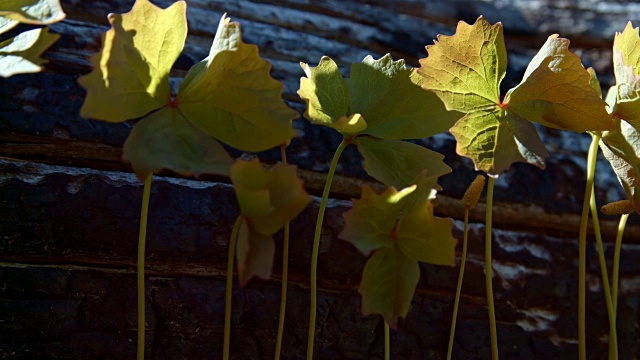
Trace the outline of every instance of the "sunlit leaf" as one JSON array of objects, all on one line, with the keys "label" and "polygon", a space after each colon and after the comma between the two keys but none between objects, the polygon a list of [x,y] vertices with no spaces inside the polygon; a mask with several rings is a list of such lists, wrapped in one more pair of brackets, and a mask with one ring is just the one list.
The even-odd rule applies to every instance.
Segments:
[{"label": "sunlit leaf", "polygon": [[207,133],[236,148],[247,151],[261,151],[286,143],[296,135],[290,123],[299,114],[286,106],[282,98],[283,85],[270,76],[271,65],[259,57],[257,45],[243,44],[239,25],[223,15],[208,57],[198,64],[192,67],[180,87],[176,102],[187,119]]},{"label": "sunlit leaf", "polygon": [[17,26],[19,22],[15,20],[11,20],[3,17],[0,17],[0,34],[2,34],[12,29]]},{"label": "sunlit leaf", "polygon": [[243,286],[254,276],[264,279],[270,279],[273,265],[273,260],[275,252],[275,244],[273,238],[269,235],[262,234],[254,230],[249,224],[246,219],[243,218],[238,234],[236,249],[236,257],[238,261],[239,285]]},{"label": "sunlit leaf", "polygon": [[112,27],[103,37],[103,49],[91,58],[93,69],[91,73],[79,79],[79,83],[88,91],[80,114],[85,117],[115,122],[124,121],[142,116],[165,105],[170,98],[169,71],[182,50],[187,33],[186,14],[186,3],[180,0],[166,9],[160,9],[146,0],[137,0],[131,11],[125,14],[109,14],[108,18]]},{"label": "sunlit leaf", "polygon": [[0,16],[13,20],[28,24],[43,25],[54,23],[63,20],[66,15],[63,11],[58,0],[2,0],[0,3]]},{"label": "sunlit leaf", "polygon": [[392,234],[398,221],[398,218],[403,207],[407,200],[407,196],[415,190],[415,186],[407,187],[399,192],[393,187],[387,188],[383,193],[378,195],[369,186],[365,185],[362,188],[362,194],[360,199],[354,201],[352,208],[344,214],[346,224],[339,236],[342,239],[351,243],[359,250],[366,255],[381,247],[389,247],[393,246]]},{"label": "sunlit leaf", "polygon": [[389,186],[393,186],[397,188],[404,188],[410,186],[417,175],[422,170],[427,169],[429,175],[437,177],[451,172],[451,168],[444,164],[443,160],[444,156],[439,153],[430,150],[422,146],[403,141],[391,140],[383,140],[368,136],[359,136],[354,141],[364,158],[364,167],[368,174],[385,184]]},{"label": "sunlit leaf", "polygon": [[12,38],[0,43],[0,76],[7,77],[17,74],[38,72],[42,70],[41,65],[47,61],[39,57],[43,52],[61,36],[49,33],[48,28],[40,28],[23,32]]},{"label": "sunlit leaf", "polygon": [[232,160],[222,146],[213,138],[188,123],[180,113],[174,109],[166,107],[149,115],[136,124],[125,142],[123,150],[123,158],[131,162],[138,178],[143,180],[150,174],[165,168],[183,175],[217,174],[228,175]]},{"label": "sunlit leaf", "polygon": [[583,66],[579,57],[568,51],[569,41],[552,34],[527,67],[522,82],[516,87],[510,90],[506,97],[505,102],[510,110],[525,119],[536,122],[548,127],[578,132],[591,131],[600,131],[612,129],[613,123],[599,92],[595,91],[590,85],[590,74]]},{"label": "sunlit leaf", "polygon": [[500,84],[506,72],[507,64],[507,56],[501,22],[491,25],[485,18],[481,17],[472,25],[460,21],[457,26],[455,35],[450,36],[438,35],[438,39],[434,45],[427,46],[428,57],[420,60],[421,67],[418,71],[425,79],[423,87],[436,93],[442,99],[447,109],[456,110],[467,113],[481,110],[494,109],[500,102]]},{"label": "sunlit leaf", "polygon": [[616,78],[617,94],[617,105],[616,112],[618,115],[638,128],[640,128],[640,39],[638,27],[634,29],[630,21],[627,25],[622,33],[617,33],[614,40],[613,55],[614,74]]},{"label": "sunlit leaf", "polygon": [[398,317],[406,317],[409,311],[411,303],[420,275],[418,262],[403,254],[396,246],[379,248],[367,262],[364,268],[361,282],[358,290],[362,297],[362,309],[363,315],[376,314],[381,314],[385,320],[392,328],[396,328]]},{"label": "sunlit leaf", "polygon": [[507,110],[497,109],[491,111],[475,112],[467,115],[455,124],[451,131],[457,141],[456,149],[458,154],[471,158],[477,170],[483,171],[490,175],[496,176],[509,168],[512,163],[521,161],[535,165],[541,168],[545,167],[544,159],[549,155],[532,124]]},{"label": "sunlit leaf", "polygon": [[301,79],[299,94],[308,104],[305,115],[311,122],[334,128],[347,138],[359,134],[368,134],[379,138],[392,140],[422,138],[447,130],[463,114],[447,111],[437,95],[422,90],[421,85],[424,79],[413,70],[406,67],[403,60],[394,61],[388,54],[377,60],[368,55],[361,63],[353,63],[350,72],[350,78],[345,80],[339,72],[337,65],[329,57],[323,57],[317,67],[301,64],[307,76]]}]

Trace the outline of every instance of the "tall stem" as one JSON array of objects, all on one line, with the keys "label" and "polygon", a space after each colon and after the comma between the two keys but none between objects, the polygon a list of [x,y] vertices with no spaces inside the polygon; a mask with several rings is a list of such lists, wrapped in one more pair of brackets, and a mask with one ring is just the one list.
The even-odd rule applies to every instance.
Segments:
[{"label": "tall stem", "polygon": [[498,360],[499,356],[498,351],[497,330],[495,316],[495,312],[492,281],[492,252],[491,248],[492,242],[492,208],[494,184],[494,178],[489,176],[487,187],[486,212],[485,237],[485,278],[488,308],[490,328],[492,360]]},{"label": "tall stem", "polygon": [[[274,359],[277,360],[280,358],[283,336],[285,316],[286,311],[287,293],[288,271],[289,245],[290,229],[289,222],[287,222],[284,227],[283,244],[282,267],[281,292],[280,310],[277,335],[275,355]],[[283,164],[287,164],[285,146],[281,145],[281,155]]]},{"label": "tall stem", "polygon": [[629,214],[623,214],[621,217],[619,222],[614,253],[613,276],[612,283],[613,281],[612,290],[612,301],[613,305],[614,319],[616,319],[617,313],[618,288],[619,284],[619,270],[621,247],[624,232]]},{"label": "tall stem", "polygon": [[225,320],[224,329],[223,352],[223,360],[229,360],[230,338],[231,317],[232,299],[233,275],[235,252],[235,250],[239,229],[242,222],[242,217],[238,216],[234,224],[230,237],[228,253],[228,260],[226,284],[225,303]]},{"label": "tall stem", "polygon": [[385,339],[384,337],[385,345],[385,355],[384,359],[386,360],[390,360],[390,331],[389,324],[388,324],[385,319],[384,324],[384,333]]},{"label": "tall stem", "polygon": [[152,179],[152,173],[146,177],[144,184],[140,223],[138,245],[137,268],[137,308],[138,314],[137,333],[138,337],[137,342],[137,360],[144,360],[145,342],[145,283],[144,279],[145,273],[145,259],[146,235],[150,194]]},{"label": "tall stem", "polygon": [[460,298],[465,268],[467,252],[468,232],[468,224],[469,208],[465,207],[464,221],[463,244],[462,250],[460,271],[458,279],[452,319],[451,326],[448,348],[447,356],[447,360],[451,360],[456,324]]},{"label": "tall stem", "polygon": [[344,149],[350,144],[350,139],[344,139],[335,151],[330,167],[325,184],[318,214],[314,236],[311,263],[311,272],[310,287],[311,297],[307,352],[307,360],[313,359],[315,331],[317,300],[317,267],[320,239],[324,215],[333,178],[339,158]]},{"label": "tall stem", "polygon": [[617,334],[615,322],[615,314],[612,306],[611,291],[605,257],[604,249],[599,222],[595,193],[592,186],[592,191],[590,197],[590,207],[596,242],[598,249],[599,260],[604,290],[610,329],[609,332],[609,360],[617,360],[618,356]]},{"label": "tall stem", "polygon": [[579,360],[586,360],[586,291],[586,238],[589,210],[589,205],[594,182],[594,178],[597,152],[601,134],[596,132],[593,137],[588,153],[587,168],[587,177],[582,212],[579,236],[579,267],[578,286],[579,290],[578,299],[578,328]]}]

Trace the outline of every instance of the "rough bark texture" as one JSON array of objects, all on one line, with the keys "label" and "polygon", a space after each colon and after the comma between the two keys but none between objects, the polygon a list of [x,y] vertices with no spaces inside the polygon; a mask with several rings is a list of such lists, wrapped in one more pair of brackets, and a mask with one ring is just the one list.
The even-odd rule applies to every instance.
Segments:
[{"label": "rough bark texture", "polygon": [[[62,1],[69,18],[50,27],[63,37],[45,55],[50,61],[45,72],[0,80],[0,211],[0,359],[130,359],[135,356],[136,328],[135,256],[142,186],[121,161],[122,146],[132,124],[109,124],[80,118],[78,112],[85,94],[75,81],[90,70],[88,57],[98,50],[109,12],[128,12],[133,1],[71,1]],[[503,21],[510,58],[505,90],[517,84],[529,60],[548,35],[555,32],[572,39],[572,47],[609,85],[612,81],[610,45],[615,31],[622,31],[627,20],[640,21],[640,7],[631,3],[607,1],[402,1],[196,0],[188,2],[189,38],[171,79],[177,84],[190,66],[205,56],[223,11],[242,23],[245,41],[259,45],[261,54],[273,63],[273,75],[285,84],[285,100],[301,113],[304,105],[296,95],[301,71],[298,62],[317,63],[322,55],[330,55],[346,73],[349,64],[371,53],[376,57],[388,52],[414,66],[438,33],[451,34],[458,20],[474,21],[481,13],[492,22]],[[590,139],[586,136],[538,128],[552,154],[545,171],[526,165],[516,165],[496,181],[496,202],[494,214],[494,281],[501,358],[507,359],[564,359],[577,357],[577,234],[585,174],[585,155]],[[147,249],[147,359],[208,359],[221,357],[227,243],[237,212],[233,190],[225,178],[180,179],[168,173],[154,179]],[[377,316],[361,317],[357,287],[365,258],[349,244],[337,239],[350,198],[358,197],[361,183],[372,183],[363,170],[358,152],[349,147],[340,161],[323,232],[319,268],[320,291],[316,351],[317,359],[380,359],[383,354],[383,324]],[[422,276],[409,315],[392,335],[392,357],[398,359],[441,359],[445,356],[458,268],[421,265]],[[245,289],[234,289],[231,355],[235,359],[273,358],[280,295],[281,243],[278,238],[273,280],[250,282]],[[483,267],[483,205],[472,213],[470,253],[457,329],[454,359],[490,358]],[[319,202],[317,198],[292,225],[289,302],[282,358],[301,359],[305,355],[309,303],[308,282],[312,235]],[[622,256],[618,325],[621,359],[640,358],[640,226],[635,215],[628,224]],[[289,161],[298,165],[308,191],[319,194],[333,152],[341,139],[329,129],[313,126],[301,118],[293,123],[299,135],[288,149]],[[455,237],[462,240],[462,208],[457,202],[475,174],[469,161],[456,156],[453,137],[443,134],[416,142],[443,153],[454,172],[440,179],[444,189],[436,213],[455,218]],[[588,357],[606,359],[608,326],[595,244],[590,236],[588,247]],[[625,196],[606,162],[601,158],[596,188],[599,204]],[[612,258],[616,219],[602,219],[607,257]],[[279,150],[257,154],[265,164],[278,162]],[[156,1],[165,8],[172,1]]]}]

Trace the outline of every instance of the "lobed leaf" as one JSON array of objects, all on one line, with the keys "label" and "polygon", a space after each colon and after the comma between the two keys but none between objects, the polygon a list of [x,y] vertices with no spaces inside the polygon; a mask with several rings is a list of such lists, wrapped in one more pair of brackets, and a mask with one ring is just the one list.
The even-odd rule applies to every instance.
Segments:
[{"label": "lobed leaf", "polygon": [[273,265],[273,260],[275,253],[275,244],[273,238],[269,235],[262,234],[256,231],[248,222],[244,217],[243,219],[238,234],[236,249],[236,256],[238,263],[239,285],[244,286],[254,276],[264,279],[270,279]]},{"label": "lobed leaf", "polygon": [[41,65],[47,61],[40,58],[41,54],[55,42],[61,36],[49,33],[49,28],[40,28],[23,32],[14,37],[0,43],[0,76],[7,77],[17,74],[38,72],[42,70]]},{"label": "lobed leaf", "polygon": [[123,158],[131,162],[137,177],[143,181],[148,175],[166,168],[183,175],[217,174],[228,175],[232,160],[222,146],[213,138],[191,125],[176,109],[164,107],[141,120],[136,124],[125,142],[123,150]]},{"label": "lobed leaf", "polygon": [[578,132],[591,131],[602,131],[611,129],[613,124],[606,110],[606,105],[601,98],[601,93],[597,92],[590,84],[591,76],[581,63],[580,58],[568,50],[569,40],[560,38],[556,35],[551,35],[527,67],[522,82],[508,92],[504,102],[508,105],[508,109],[522,118],[553,128]]},{"label": "lobed leaf", "polygon": [[457,26],[455,34],[451,36],[439,35],[434,44],[426,47],[429,57],[420,60],[421,67],[417,70],[425,79],[422,85],[425,89],[435,92],[444,103],[447,109],[469,113],[469,112],[492,109],[500,103],[500,84],[506,72],[507,62],[507,56],[501,22],[491,25],[482,15],[473,25],[460,21]]},{"label": "lobed leaf", "polygon": [[112,28],[104,34],[102,51],[90,58],[93,68],[92,72],[82,77],[77,81],[88,91],[80,112],[85,117],[115,122],[120,122],[139,117],[165,105],[170,100],[169,76],[170,70],[183,48],[187,33],[186,12],[186,2],[178,1],[166,9],[162,9],[145,0],[137,0],[130,12],[123,14],[109,14],[108,18]]},{"label": "lobed leaf", "polygon": [[451,172],[451,168],[443,162],[444,156],[436,152],[419,145],[403,141],[391,140],[383,140],[368,136],[359,136],[354,141],[364,158],[364,167],[368,174],[385,184],[391,186],[398,188],[404,188],[410,186],[418,174],[422,170],[426,169],[431,176],[437,177]]},{"label": "lobed leaf", "polygon": [[259,56],[257,46],[245,44],[242,40],[240,25],[223,15],[221,19],[208,57],[192,67],[181,85],[176,99],[176,103],[187,119],[202,130],[227,144],[245,151],[262,151],[288,142],[296,135],[290,122],[297,117],[297,112],[287,107],[282,98],[283,85],[270,76],[271,65]]},{"label": "lobed leaf", "polygon": [[358,290],[362,297],[362,311],[364,316],[375,313],[381,314],[385,320],[392,328],[396,328],[398,316],[404,318],[408,314],[413,296],[419,279],[420,273],[417,261],[410,258],[402,253],[396,246],[379,248],[367,262],[364,268],[361,282]]},{"label": "lobed leaf", "polygon": [[12,20],[27,24],[42,25],[51,24],[63,20],[66,16],[58,0],[4,0],[0,2],[0,16]]}]

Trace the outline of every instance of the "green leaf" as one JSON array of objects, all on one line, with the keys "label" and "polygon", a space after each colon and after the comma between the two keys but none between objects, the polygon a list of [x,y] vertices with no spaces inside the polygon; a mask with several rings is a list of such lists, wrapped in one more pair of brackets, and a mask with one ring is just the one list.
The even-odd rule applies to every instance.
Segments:
[{"label": "green leaf", "polygon": [[393,186],[397,188],[404,188],[410,185],[420,171],[427,169],[429,175],[437,177],[451,172],[451,169],[443,162],[444,156],[419,145],[403,141],[391,140],[383,140],[368,136],[359,136],[354,141],[364,158],[364,167],[368,174],[385,184],[389,186]]},{"label": "green leaf", "polygon": [[590,84],[591,76],[581,63],[580,58],[568,50],[569,40],[560,38],[556,35],[551,35],[526,69],[522,82],[517,86],[509,91],[504,102],[512,112],[525,119],[553,128],[578,132],[593,131],[602,131],[612,129],[613,124],[606,110],[606,105],[601,98],[601,94],[592,88]]},{"label": "green leaf", "polygon": [[544,159],[549,155],[534,127],[531,123],[513,113],[508,110],[495,109],[494,111],[475,112],[467,115],[457,122],[451,130],[457,141],[456,150],[458,154],[471,158],[475,164],[476,170],[481,170],[492,176],[497,176],[510,167],[512,163],[522,161],[535,165],[541,168],[545,167]]},{"label": "green leaf", "polygon": [[396,246],[381,248],[375,252],[365,265],[361,282],[358,290],[362,297],[362,311],[364,316],[375,313],[382,315],[386,321],[392,328],[396,328],[398,317],[404,317],[408,314],[413,296],[419,279],[420,273],[417,261],[410,258],[403,254]]},{"label": "green leaf", "polygon": [[296,135],[290,122],[299,115],[287,106],[282,99],[283,85],[270,76],[271,65],[259,57],[257,46],[243,43],[239,24],[231,21],[223,15],[208,57],[191,68],[181,86],[175,102],[188,120],[199,128],[225,143],[245,151],[262,151],[288,142]]},{"label": "green leaf", "polygon": [[624,120],[617,120],[617,130],[605,132],[599,144],[604,156],[608,160],[617,176],[628,198],[632,203],[637,212],[640,214],[640,131]]},{"label": "green leaf", "polygon": [[58,0],[4,0],[0,2],[0,16],[23,23],[38,25],[45,25],[54,23],[63,20],[66,15],[63,11]]},{"label": "green leaf", "polygon": [[613,55],[614,73],[616,78],[617,94],[617,102],[616,113],[622,118],[631,123],[638,128],[640,128],[640,38],[638,28],[633,28],[632,23],[628,21],[627,25],[622,33],[617,33],[614,40]]},{"label": "green leaf", "polygon": [[[315,124],[327,126],[335,128],[335,124],[342,118],[347,117],[349,108],[350,97],[348,88],[335,62],[329,57],[323,56],[317,66],[312,68],[307,63],[300,63],[306,75],[300,79],[300,88],[298,91],[299,96],[306,101],[307,105],[304,116],[311,122]],[[344,129],[338,129],[338,131],[344,130],[349,132],[348,128]]]},{"label": "green leaf", "polygon": [[301,212],[312,199],[304,189],[301,180],[296,176],[296,166],[279,163],[268,170],[263,169],[258,159],[254,157],[252,161],[237,160],[234,164],[231,171],[231,180],[236,190],[236,196],[240,205],[240,213],[247,218],[250,225],[256,232],[266,235],[272,235]]},{"label": "green leaf", "polygon": [[137,0],[130,12],[125,14],[109,14],[109,21],[113,27],[103,36],[104,45],[101,52],[91,57],[93,71],[79,79],[79,84],[88,91],[80,114],[85,117],[115,122],[120,122],[139,117],[163,106],[169,102],[170,98],[169,78],[170,70],[183,48],[187,33],[186,14],[186,2],[178,1],[168,8],[163,10],[152,4],[147,0]]},{"label": "green leaf", "polygon": [[383,193],[378,195],[369,186],[364,185],[362,189],[362,194],[360,199],[353,202],[353,207],[344,214],[346,225],[338,237],[351,243],[360,251],[365,255],[369,255],[372,251],[382,247],[389,247],[393,246],[393,240],[391,235],[395,228],[401,211],[409,195],[415,190],[415,186],[405,188],[399,192],[393,187],[387,188]]},{"label": "green leaf", "polygon": [[262,234],[254,230],[249,224],[246,219],[243,218],[238,234],[236,250],[236,256],[238,263],[239,282],[242,287],[254,276],[264,279],[270,279],[273,265],[273,260],[275,252],[275,244],[273,238],[269,235]]},{"label": "green leaf", "polygon": [[417,72],[425,78],[423,87],[436,93],[444,103],[447,109],[460,111],[467,113],[481,110],[494,109],[500,102],[500,84],[506,72],[507,62],[507,56],[501,22],[491,26],[485,18],[480,17],[473,26],[461,21],[458,23],[455,34],[451,36],[438,35],[438,39],[434,45],[427,46],[428,57],[420,60],[421,66]]},{"label": "green leaf", "polygon": [[23,32],[16,36],[0,43],[0,76],[7,77],[17,74],[38,72],[42,70],[41,65],[47,61],[39,57],[43,52],[53,44],[60,36],[56,34],[50,34],[47,28],[40,28]]},{"label": "green leaf", "polygon": [[123,150],[123,158],[131,162],[138,178],[142,181],[150,174],[165,168],[183,175],[217,174],[228,175],[232,160],[222,146],[214,139],[188,123],[176,109],[165,107],[147,116],[136,124],[125,142]]}]

